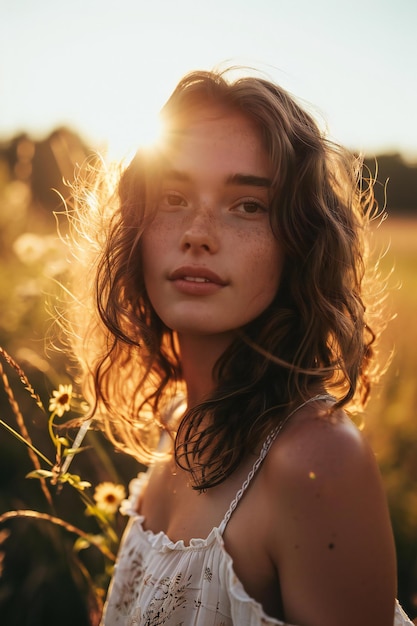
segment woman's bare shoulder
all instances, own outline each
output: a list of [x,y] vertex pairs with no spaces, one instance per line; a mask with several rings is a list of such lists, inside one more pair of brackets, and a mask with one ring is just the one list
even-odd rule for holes
[[292,416],[274,443],[265,461],[265,472],[276,486],[277,477],[285,477],[285,483],[294,481],[303,483],[306,478],[309,482],[318,480],[352,478],[356,475],[376,467],[375,459],[366,437],[342,409],[330,410],[328,403],[318,402],[303,407]]
[[302,408],[296,413],[274,443],[266,459],[262,484],[264,496],[270,501],[271,545],[277,559],[281,558],[289,546],[288,539],[292,538],[294,546],[303,543],[306,555],[310,550],[319,563],[321,554],[317,546],[321,545],[326,553],[337,545],[339,554],[349,555],[350,550],[355,552],[362,545],[362,559],[373,553],[374,564],[380,559],[375,556],[380,546],[380,554],[390,553],[392,549],[392,536],[387,502],[376,458],[364,434],[356,426],[343,410],[328,411],[324,404]]
[[[377,463],[365,436],[342,410],[328,411],[325,403],[314,403],[293,415],[274,443],[266,459],[261,484],[268,507],[269,528],[266,540],[270,557],[279,571],[283,597],[288,619],[293,623],[318,623],[323,625],[356,623],[361,610],[364,619],[359,623],[389,623],[395,592],[395,559],[388,510]],[[350,591],[347,595],[340,594],[341,583]],[[300,609],[299,595],[307,600]],[[355,608],[347,610],[346,604]]]

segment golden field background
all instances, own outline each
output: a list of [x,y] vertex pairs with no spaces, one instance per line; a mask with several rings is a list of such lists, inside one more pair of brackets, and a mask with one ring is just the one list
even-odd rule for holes
[[389,282],[388,310],[393,317],[384,334],[382,343],[384,355],[393,350],[391,365],[370,399],[365,418],[365,430],[369,435],[382,473],[390,507],[397,547],[399,580],[399,593],[412,616],[417,616],[417,219],[408,217],[390,217],[377,231],[376,241],[382,249],[389,247],[381,263],[382,272],[392,271]]

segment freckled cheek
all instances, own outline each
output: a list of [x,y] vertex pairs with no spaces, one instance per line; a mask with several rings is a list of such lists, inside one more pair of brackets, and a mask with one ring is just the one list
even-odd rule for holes
[[256,247],[251,255],[252,261],[250,268],[252,276],[257,278],[259,286],[271,290],[275,293],[278,289],[281,278],[283,263],[283,255],[276,241],[268,241],[262,240]]
[[151,226],[143,233],[141,245],[142,253],[142,259],[144,267],[151,266],[158,262],[162,257],[163,253],[167,251],[172,237],[172,231],[164,226],[163,224],[153,222]]

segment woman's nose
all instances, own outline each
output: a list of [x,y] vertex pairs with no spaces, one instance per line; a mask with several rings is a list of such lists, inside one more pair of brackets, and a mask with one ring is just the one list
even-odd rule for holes
[[214,254],[219,248],[218,225],[215,217],[211,211],[207,209],[198,209],[189,216],[189,220],[186,224],[181,240],[181,248],[184,250],[189,250],[197,252],[204,251]]

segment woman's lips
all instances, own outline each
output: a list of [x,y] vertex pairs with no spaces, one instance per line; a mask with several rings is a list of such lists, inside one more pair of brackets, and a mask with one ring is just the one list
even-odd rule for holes
[[199,277],[195,277],[185,276],[183,279],[187,281],[194,282],[202,282],[206,283],[211,282],[206,278]]
[[227,283],[214,272],[206,267],[192,266],[183,266],[175,270],[169,275],[169,279],[180,292],[189,295],[210,295],[222,289]]

